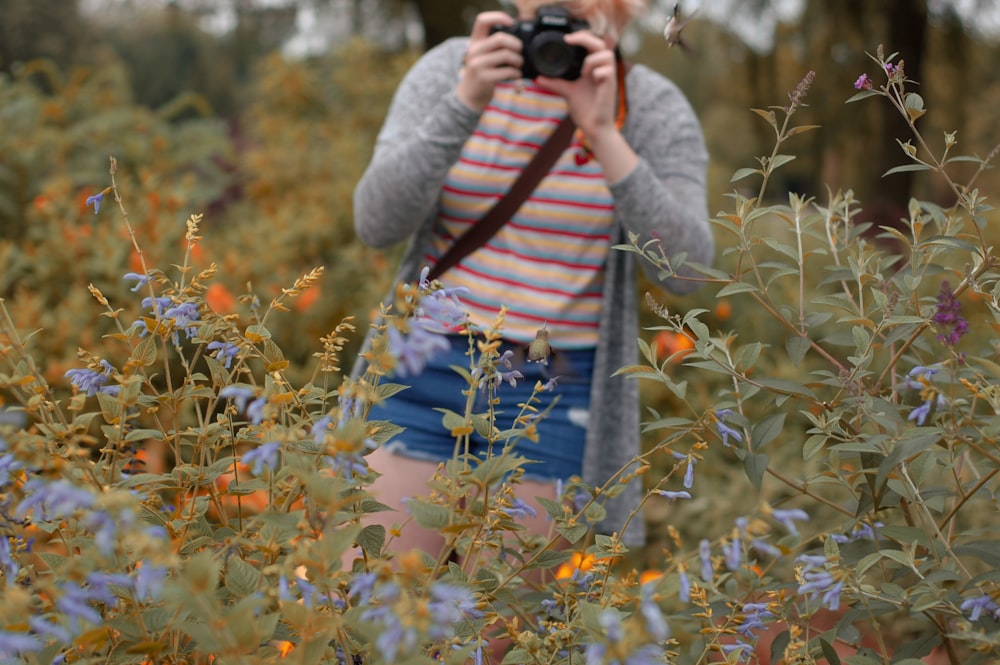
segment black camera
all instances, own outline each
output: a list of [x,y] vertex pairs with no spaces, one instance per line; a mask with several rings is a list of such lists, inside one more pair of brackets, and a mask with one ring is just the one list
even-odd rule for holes
[[521,21],[511,26],[494,26],[490,32],[507,32],[519,38],[522,42],[522,53],[523,57],[522,74],[524,78],[534,78],[538,75],[575,81],[580,76],[584,59],[589,52],[582,46],[571,46],[564,41],[564,35],[588,28],[589,24],[584,20],[572,17],[566,8],[559,5],[547,5],[539,8],[534,19]]

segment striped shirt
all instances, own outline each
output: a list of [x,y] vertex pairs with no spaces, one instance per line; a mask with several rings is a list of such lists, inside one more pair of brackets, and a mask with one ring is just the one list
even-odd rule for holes
[[[597,345],[605,259],[609,250],[613,218],[613,201],[600,166],[594,159],[584,160],[578,136],[515,214],[484,246],[478,248],[440,278],[444,286],[468,288],[460,297],[476,326],[488,327],[494,324],[501,305],[507,308],[502,336],[518,342],[530,342],[542,325],[548,328],[550,342],[554,348],[581,349]],[[564,99],[527,81],[501,83],[456,163],[449,171],[442,190],[439,217],[425,261],[431,265],[503,195],[567,113]]]

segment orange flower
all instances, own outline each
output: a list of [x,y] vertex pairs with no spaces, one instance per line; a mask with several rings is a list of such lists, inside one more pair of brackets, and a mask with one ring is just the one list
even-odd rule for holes
[[645,570],[640,574],[638,582],[642,585],[660,578],[663,576],[663,572],[656,570]]
[[724,299],[719,300],[714,310],[714,315],[720,320],[725,320],[729,319],[732,313],[732,307],[728,300]]
[[576,552],[572,554],[570,560],[560,565],[556,573],[556,578],[561,580],[572,577],[575,571],[588,572],[593,566],[595,559],[593,555]]
[[321,294],[321,290],[318,285],[314,285],[302,292],[294,302],[294,307],[296,311],[303,312],[311,308],[317,301]]
[[677,353],[677,359],[679,360],[686,356],[694,347],[694,343],[687,335],[667,330],[662,330],[657,335],[654,341],[657,351],[657,355],[661,358],[669,357],[673,354]]
[[204,297],[206,303],[214,311],[218,314],[224,314],[234,311],[236,304],[236,298],[225,285],[217,282],[210,285],[206,291]]

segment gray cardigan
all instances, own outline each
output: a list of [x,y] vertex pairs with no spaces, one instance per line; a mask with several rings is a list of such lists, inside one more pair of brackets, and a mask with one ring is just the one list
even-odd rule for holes
[[[396,281],[416,281],[438,211],[439,193],[447,173],[477,125],[480,115],[462,104],[455,93],[467,38],[454,38],[430,50],[413,66],[398,88],[376,142],[373,157],[354,193],[355,228],[361,240],[374,247],[386,247],[409,238]],[[707,217],[705,178],[708,158],[698,119],[681,91],[673,83],[646,67],[635,65],[625,79],[629,112],[622,133],[641,159],[634,171],[609,187],[614,199],[616,228],[611,244],[627,243],[629,232],[638,234],[641,243],[653,237],[661,239],[669,256],[685,252],[689,261],[710,264],[715,248]],[[617,369],[637,362],[638,310],[634,253],[612,250],[607,258],[600,328],[591,395],[591,409],[583,463],[584,482],[599,487],[640,453],[639,391],[636,380],[611,376]],[[619,496],[605,503],[609,515],[597,528],[604,533],[618,532],[639,503],[643,490],[640,480],[633,480]],[[643,519],[637,514],[623,537],[628,545],[641,545],[645,538]],[[670,279],[664,286],[677,293],[690,291],[696,283]],[[655,268],[643,261],[644,270],[656,282]]]

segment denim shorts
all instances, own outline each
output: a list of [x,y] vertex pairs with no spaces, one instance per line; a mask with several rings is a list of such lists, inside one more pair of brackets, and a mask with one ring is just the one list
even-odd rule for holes
[[[566,350],[555,353],[549,365],[524,361],[525,344],[507,343],[501,346],[501,353],[508,348],[515,350],[512,366],[524,376],[513,387],[506,381],[495,388],[495,428],[500,431],[513,428],[515,418],[523,411],[518,405],[527,402],[539,381],[552,386],[550,390],[540,391],[533,406],[540,412],[546,411],[558,394],[558,402],[537,422],[538,442],[522,437],[512,443],[515,454],[534,462],[524,465],[525,478],[542,481],[564,479],[581,474],[585,438],[589,413],[591,380],[595,350]],[[418,459],[439,462],[452,458],[456,452],[455,439],[442,423],[441,408],[465,415],[468,383],[452,366],[470,368],[468,337],[449,335],[450,349],[434,356],[418,376],[390,377],[391,381],[410,387],[372,408],[369,419],[388,421],[406,429],[384,445],[391,452]],[[483,459],[490,451],[487,440],[477,433],[472,433],[469,452]],[[481,414],[488,410],[487,391],[477,391],[472,413]],[[500,454],[504,441],[494,443],[493,454]]]

